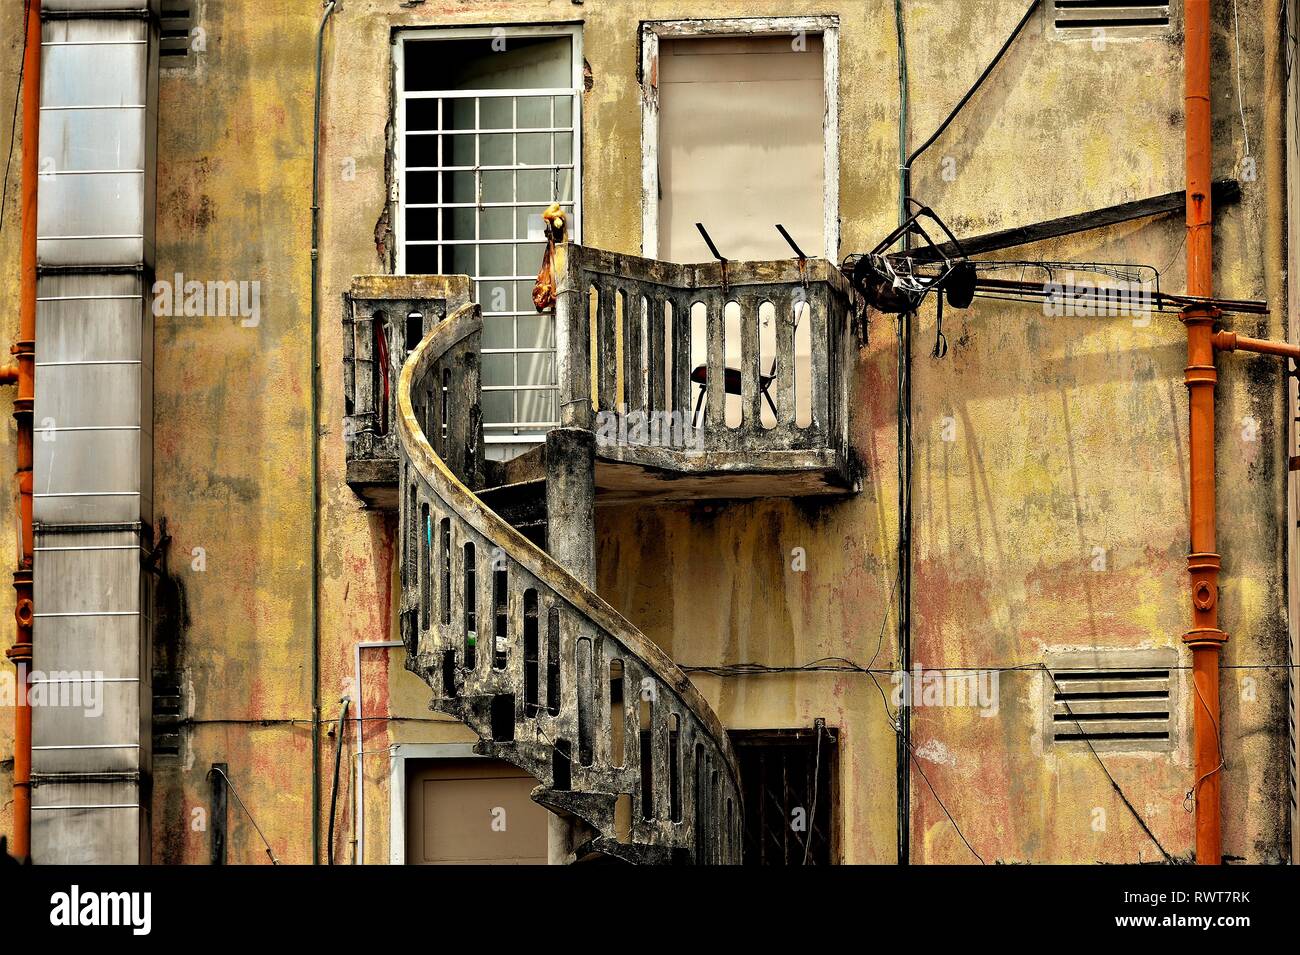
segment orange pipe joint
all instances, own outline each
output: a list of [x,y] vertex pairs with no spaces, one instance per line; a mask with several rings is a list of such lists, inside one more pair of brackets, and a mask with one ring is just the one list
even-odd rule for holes
[[1300,361],[1300,346],[1287,343],[1241,336],[1233,332],[1220,330],[1213,334],[1213,344],[1215,349],[1223,351],[1235,351],[1239,350],[1288,358]]

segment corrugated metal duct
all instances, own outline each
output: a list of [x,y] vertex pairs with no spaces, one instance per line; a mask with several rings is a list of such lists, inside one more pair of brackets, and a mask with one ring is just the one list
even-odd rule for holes
[[43,5],[41,98],[34,497],[36,609],[33,670],[39,705],[33,707],[33,859],[38,863],[132,863],[149,859],[150,686],[151,582],[142,565],[152,537],[152,287],[159,0],[48,0]]

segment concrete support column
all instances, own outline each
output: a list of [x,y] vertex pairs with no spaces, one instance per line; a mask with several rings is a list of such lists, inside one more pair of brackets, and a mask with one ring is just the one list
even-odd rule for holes
[[[548,432],[546,440],[546,464],[547,550],[569,573],[594,590],[596,581],[595,533],[595,434],[588,430],[563,427]],[[548,840],[548,862],[554,866],[574,862],[574,850],[591,834],[584,824],[552,814],[549,819]]]

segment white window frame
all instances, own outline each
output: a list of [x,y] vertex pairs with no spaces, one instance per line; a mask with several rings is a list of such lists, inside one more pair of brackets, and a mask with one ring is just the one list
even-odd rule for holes
[[[413,28],[396,31],[393,38],[395,151],[394,172],[395,196],[389,196],[396,248],[395,272],[406,275],[406,252],[405,217],[407,189],[406,176],[406,100],[419,98],[438,99],[522,96],[558,96],[573,94],[573,212],[569,228],[570,240],[580,243],[582,231],[583,101],[582,93],[584,89],[582,24],[551,24]],[[510,38],[541,37],[568,37],[572,45],[572,84],[570,88],[508,89],[406,92],[404,88],[405,72],[404,54],[406,41],[470,39],[491,39],[498,37]],[[546,431],[558,426],[558,421],[545,422],[518,422],[512,432],[483,434],[485,444],[526,445],[544,442]],[[517,379],[513,390],[551,390],[555,395],[558,415],[558,385],[519,387]],[[520,282],[535,279],[535,272],[528,275],[516,275],[510,281]],[[512,319],[525,312],[517,300]],[[471,281],[476,294],[480,278],[472,275]],[[513,347],[507,351],[513,354],[524,353]]]
[[825,102],[823,122],[824,144],[824,255],[832,261],[838,261],[840,236],[839,214],[838,85],[839,16],[794,16],[782,17],[647,21],[641,26],[642,114],[642,254],[649,258],[657,257],[659,249],[659,44],[661,39],[736,36],[819,34],[823,40],[823,71]]

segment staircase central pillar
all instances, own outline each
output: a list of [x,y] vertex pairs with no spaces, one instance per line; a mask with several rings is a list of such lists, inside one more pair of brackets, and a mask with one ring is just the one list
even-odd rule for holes
[[[595,435],[592,431],[573,427],[562,427],[549,431],[546,438],[546,545],[550,555],[574,577],[592,590],[596,589],[595,522]],[[549,818],[548,837],[548,863],[555,866],[574,862],[575,849],[594,834],[584,823],[552,813]]]

